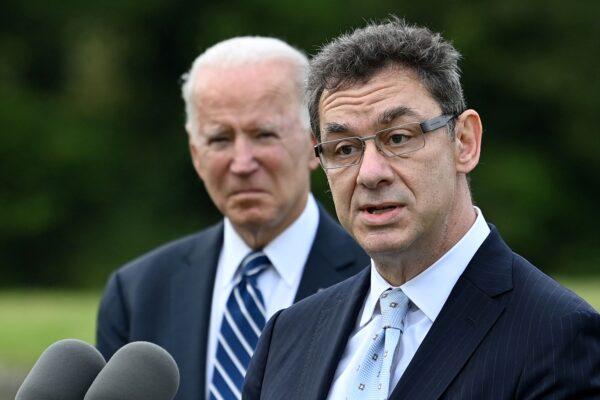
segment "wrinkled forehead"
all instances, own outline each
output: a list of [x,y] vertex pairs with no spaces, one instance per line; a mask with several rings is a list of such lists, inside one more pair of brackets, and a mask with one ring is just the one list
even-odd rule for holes
[[324,140],[333,125],[338,133],[342,127],[349,131],[359,131],[385,128],[390,124],[419,121],[431,115],[436,116],[441,110],[439,106],[414,72],[408,69],[388,68],[375,74],[368,80],[349,82],[332,89],[326,89],[321,96],[319,103],[319,114],[320,130]]
[[257,124],[281,124],[287,121],[294,121],[298,119],[300,107],[297,89],[289,70],[276,65],[265,65],[261,64],[250,68],[235,67],[222,69],[208,68],[199,75],[194,88],[194,103],[200,124],[230,123]]
[[203,66],[196,73],[194,78],[193,93],[198,102],[210,100],[214,101],[223,98],[227,99],[230,93],[236,94],[238,98],[243,98],[251,102],[255,102],[274,97],[284,98],[288,101],[299,98],[299,89],[297,83],[297,73],[293,64],[286,60],[279,60],[275,59],[239,65],[226,66],[212,65]]

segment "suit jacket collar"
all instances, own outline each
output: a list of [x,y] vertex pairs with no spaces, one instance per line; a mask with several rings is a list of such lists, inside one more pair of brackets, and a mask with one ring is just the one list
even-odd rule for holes
[[505,307],[500,295],[512,289],[512,265],[513,253],[503,241],[495,227],[490,226],[491,232],[479,249],[456,284],[443,308],[389,399],[417,398],[424,400],[437,399],[442,395],[502,313]]
[[[503,311],[504,305],[500,295],[512,289],[512,252],[502,240],[495,227],[490,225],[491,231],[459,279],[439,315],[392,394],[390,399],[417,398],[421,400],[436,399],[440,397]],[[305,399],[325,399],[331,387],[334,375],[356,322],[369,288],[370,277],[369,268],[365,268],[362,272],[331,289],[333,294],[323,303],[327,305],[320,310],[318,326],[311,341],[304,367],[306,372],[299,383]]]
[[340,281],[342,277],[341,272],[355,262],[359,255],[351,250],[356,246],[349,235],[342,228],[319,204],[319,223],[316,235],[306,263],[300,284],[294,302],[296,302],[324,288],[332,285]]
[[[175,358],[190,363],[184,367],[180,366],[180,370],[191,375],[181,379],[189,385],[197,385],[195,392],[204,396],[205,386],[207,346],[212,296],[218,261],[223,242],[223,221],[199,233],[193,245],[181,261],[186,265],[171,279],[172,292],[176,294],[171,300],[173,318],[172,337],[178,337],[178,346],[176,352],[181,355]],[[319,204],[319,225],[302,277],[296,296],[295,302],[315,292],[323,287],[327,287],[341,280],[340,272],[352,264],[359,255],[347,249],[355,247],[352,240]],[[189,358],[189,353],[197,355]],[[362,299],[364,295],[357,297]]]
[[189,376],[182,376],[182,381],[189,385],[197,385],[197,389],[193,391],[204,397],[205,387],[207,341],[213,290],[217,264],[223,240],[223,223],[221,222],[200,233],[188,253],[184,255],[183,260],[185,267],[179,270],[171,281],[172,291],[175,295],[171,298],[172,316],[173,314],[172,337],[177,337],[177,349],[178,355],[174,354],[179,361],[188,363],[188,365],[180,365],[180,370]]
[[489,235],[477,252],[464,273],[463,276],[475,286],[492,298],[511,290],[513,286],[512,273],[512,266],[514,254],[508,246],[502,239],[498,231],[494,225],[489,224],[491,231]]
[[320,328],[315,330],[311,339],[310,346],[306,349],[307,355],[305,364],[301,366],[302,374],[297,386],[302,392],[302,399],[325,399],[330,389],[337,366],[344,352],[348,339],[356,324],[357,317],[362,307],[364,298],[369,290],[369,268],[365,268],[356,275],[337,285],[325,291],[323,295],[329,295],[321,304],[325,304],[319,311],[317,326]]

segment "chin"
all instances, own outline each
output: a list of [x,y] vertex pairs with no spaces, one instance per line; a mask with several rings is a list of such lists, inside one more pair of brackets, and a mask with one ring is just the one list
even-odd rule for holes
[[385,256],[386,255],[397,254],[407,249],[411,241],[407,238],[398,236],[399,230],[393,230],[395,231],[377,234],[375,233],[356,237],[357,241],[369,255],[373,258],[377,255]]
[[277,212],[266,205],[257,205],[249,208],[237,208],[229,213],[228,216],[232,223],[238,226],[244,226],[250,228],[256,228],[270,226],[279,219]]
[[229,217],[232,223],[237,226],[254,227],[259,227],[264,225],[268,223],[269,218],[264,215],[260,213],[246,213],[241,215],[233,213]]

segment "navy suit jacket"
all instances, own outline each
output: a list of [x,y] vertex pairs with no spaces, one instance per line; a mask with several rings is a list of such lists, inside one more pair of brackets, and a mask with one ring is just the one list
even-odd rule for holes
[[[100,305],[97,326],[97,347],[108,361],[113,353],[126,343],[134,341],[150,341],[163,347],[176,359],[180,372],[180,384],[176,400],[197,400],[205,398],[205,377],[208,331],[215,274],[223,239],[223,222],[207,229],[159,248],[121,268],[111,275]],[[369,262],[369,258],[345,231],[320,207],[317,233],[307,260],[296,296],[296,301],[356,274]]]
[[[524,259],[511,251],[492,226],[492,231],[457,282],[444,306],[391,395],[391,399],[431,400],[438,399],[482,400],[513,399],[600,399],[600,316],[591,306],[544,274]],[[369,289],[370,275],[368,267],[356,276],[308,298],[273,316],[264,330],[248,370],[242,398],[248,400],[310,400],[325,399],[330,389],[334,375]]]

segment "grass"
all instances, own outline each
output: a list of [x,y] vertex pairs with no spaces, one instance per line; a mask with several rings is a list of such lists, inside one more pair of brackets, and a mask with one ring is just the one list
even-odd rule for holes
[[[95,318],[100,294],[96,292],[19,290],[0,292],[0,365],[14,370],[27,371],[39,356],[43,350],[55,341],[65,338],[77,338],[93,344],[95,333]],[[600,311],[600,276],[592,278],[577,278],[559,277],[559,281],[585,299]]]
[[22,290],[0,291],[0,364],[6,367],[17,370],[28,369],[35,361],[46,347],[58,340],[66,338],[76,338],[93,344],[95,335],[95,316],[100,294],[95,292]]

